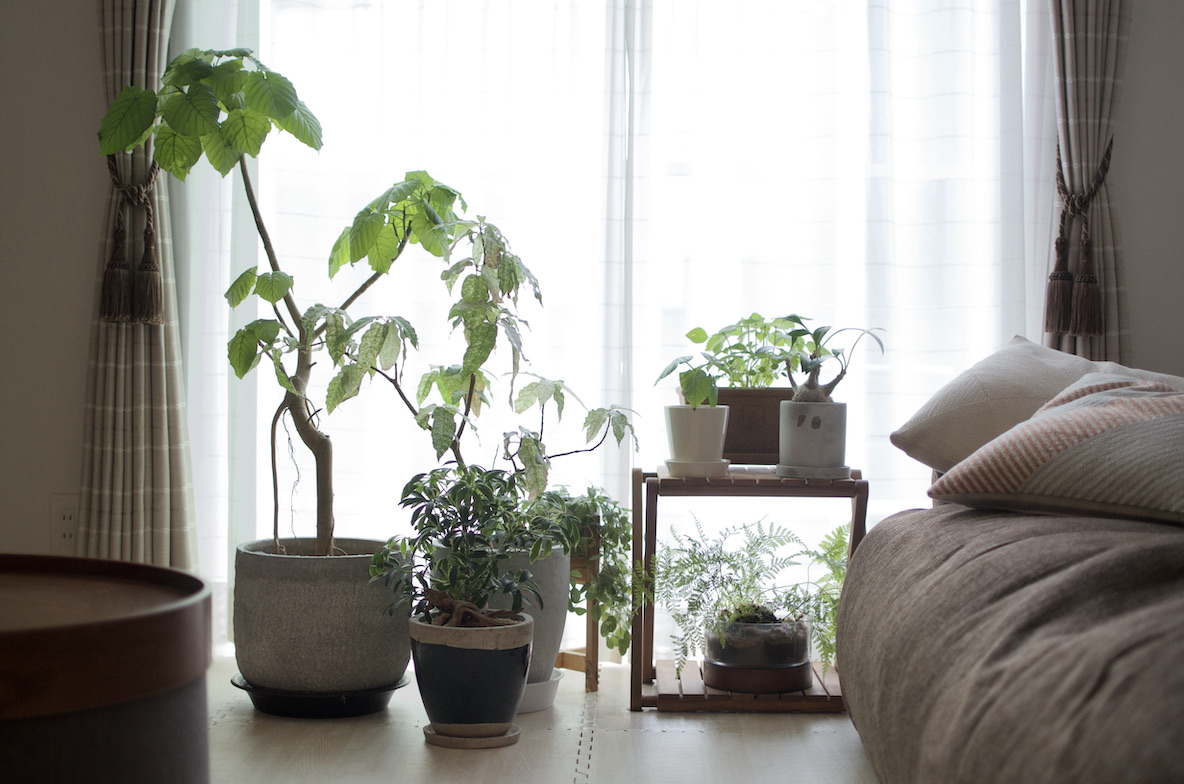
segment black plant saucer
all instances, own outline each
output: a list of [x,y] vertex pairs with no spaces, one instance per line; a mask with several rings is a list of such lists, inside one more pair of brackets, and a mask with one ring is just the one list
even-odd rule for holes
[[236,673],[231,680],[232,685],[246,691],[256,709],[272,715],[297,718],[339,718],[366,715],[386,709],[395,690],[408,684],[409,680],[405,675],[397,684],[366,690],[345,692],[317,693],[296,692],[268,689],[254,686],[248,683],[241,674]]

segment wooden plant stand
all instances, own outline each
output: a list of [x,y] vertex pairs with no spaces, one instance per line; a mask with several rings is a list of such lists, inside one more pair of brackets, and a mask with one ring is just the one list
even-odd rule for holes
[[[726,476],[715,478],[689,478],[671,477],[663,466],[657,472],[633,471],[634,570],[640,572],[652,562],[657,549],[657,505],[659,496],[782,497],[849,498],[851,503],[851,531],[848,553],[852,553],[865,534],[869,486],[858,470],[852,470],[851,478],[834,480],[779,477],[774,466],[732,466]],[[759,695],[722,692],[703,686],[696,662],[688,662],[680,679],[674,676],[674,662],[653,662],[654,607],[647,601],[642,604],[634,618],[632,633],[630,709],[656,708],[660,710],[693,711],[841,712],[845,709],[836,668],[830,668],[824,681],[821,677],[821,666],[815,663],[815,684],[806,691],[775,695]],[[648,594],[653,587],[648,580],[644,587]]]
[[[586,639],[584,648],[560,650],[555,664],[557,668],[583,672],[585,676],[585,692],[598,692],[599,670],[599,629],[592,612],[596,601],[588,597],[585,617],[586,623]],[[585,584],[596,579],[598,574],[599,554],[599,536],[595,531],[583,556],[572,556],[571,569],[578,584]]]

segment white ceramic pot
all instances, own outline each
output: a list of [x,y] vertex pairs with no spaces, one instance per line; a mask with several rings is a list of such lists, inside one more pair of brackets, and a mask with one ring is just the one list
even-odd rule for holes
[[776,469],[778,475],[792,477],[839,479],[850,478],[850,469],[845,465],[846,403],[810,403],[783,401],[780,410],[780,461]]
[[728,406],[701,406],[675,405],[666,407],[665,411],[668,437],[671,459],[683,462],[705,462],[721,460],[729,412]]

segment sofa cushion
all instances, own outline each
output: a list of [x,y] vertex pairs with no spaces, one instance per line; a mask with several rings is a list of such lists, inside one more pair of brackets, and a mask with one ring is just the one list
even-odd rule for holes
[[891,442],[912,457],[938,471],[945,472],[983,445],[1028,418],[1064,388],[1095,368],[1090,360],[1036,344],[1017,336],[1005,347],[980,361],[944,386],[915,413],[906,424],[891,434]]
[[1184,391],[1163,381],[1110,373],[1089,373],[1065,389],[1031,417],[978,449],[935,482],[928,493],[936,500],[980,507],[1058,513],[1083,513],[1184,523],[1184,404]]

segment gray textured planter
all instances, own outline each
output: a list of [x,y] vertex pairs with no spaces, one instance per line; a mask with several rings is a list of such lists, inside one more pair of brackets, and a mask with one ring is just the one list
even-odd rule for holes
[[[528,601],[524,609],[533,619],[533,651],[527,680],[528,684],[545,683],[551,679],[560,648],[568,612],[568,603],[571,587],[571,554],[564,553],[561,547],[555,546],[550,554],[531,563],[526,553],[513,556],[507,562],[507,570],[529,569],[543,599],[544,606],[540,609]],[[510,597],[500,595],[491,597],[489,604],[492,609],[508,609],[511,605]]]
[[851,476],[850,468],[845,465],[846,419],[846,403],[785,402],[780,403],[780,460],[775,470],[779,476],[833,479],[845,479]]
[[394,598],[380,583],[369,583],[369,563],[382,541],[339,539],[335,542],[348,555],[321,557],[299,554],[312,551],[313,540],[303,539],[280,540],[290,555],[273,555],[274,541],[269,539],[240,544],[236,553],[234,601],[234,639],[239,672],[251,687],[278,691],[322,694],[391,688],[403,678],[410,656],[409,607],[393,618],[384,612]]

